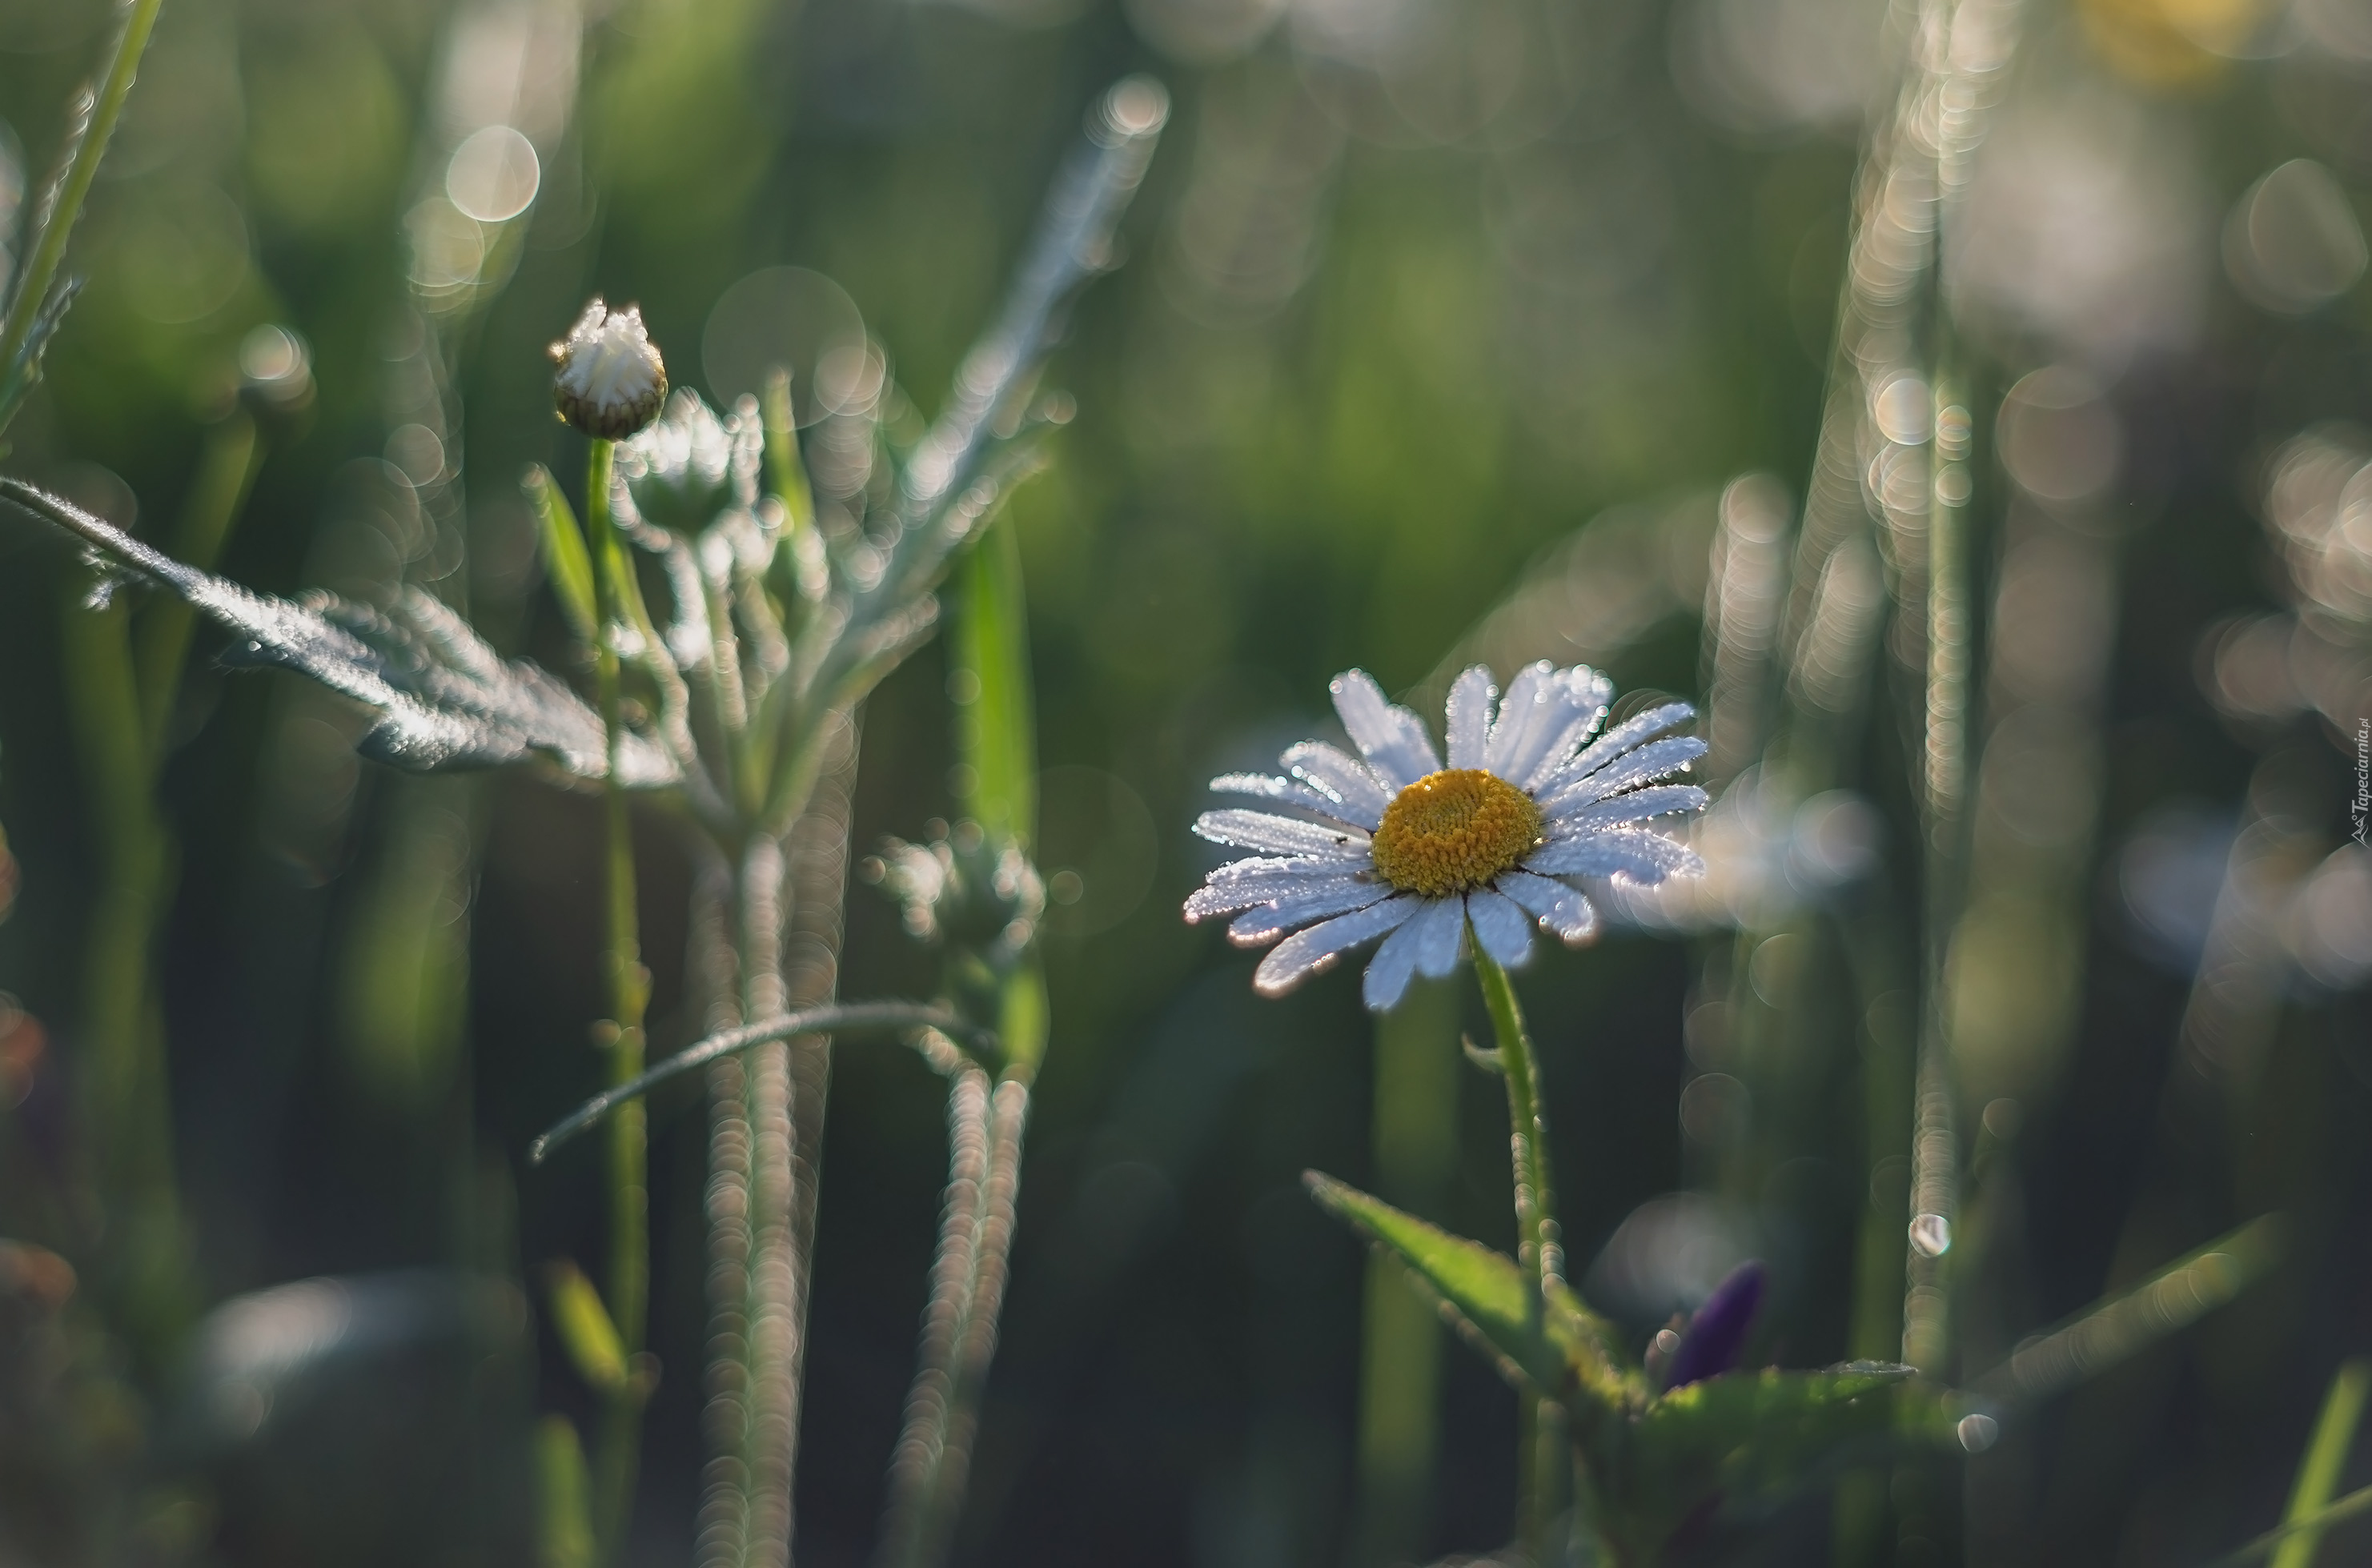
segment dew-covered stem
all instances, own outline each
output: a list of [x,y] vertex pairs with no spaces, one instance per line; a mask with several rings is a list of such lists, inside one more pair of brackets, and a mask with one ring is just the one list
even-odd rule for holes
[[37,230],[30,253],[17,276],[0,329],[0,433],[30,379],[29,367],[20,365],[47,307],[70,238],[117,125],[162,6],[162,0],[133,0],[94,89],[85,87],[77,97],[67,160],[44,195],[35,219]]
[[[1475,968],[1497,1042],[1496,1063],[1507,1090],[1517,1256],[1532,1289],[1533,1311],[1541,1311],[1541,1293],[1564,1286],[1564,1263],[1547,1147],[1547,1132],[1533,1049],[1509,977],[1469,933]],[[1531,1563],[1550,1562],[1552,1522],[1560,1511],[1567,1460],[1563,1411],[1541,1395],[1519,1392],[1517,1540]]]
[[[624,625],[629,598],[625,575],[632,570],[610,517],[614,443],[595,438],[588,459],[586,523],[594,561],[598,607],[595,676],[607,750],[604,787],[604,979],[609,1017],[603,1028],[612,1086],[628,1085],[643,1074],[648,978],[639,956],[635,878],[623,762],[626,732],[622,714],[622,663],[616,640]],[[622,1104],[610,1123],[609,1158],[610,1282],[608,1307],[628,1357],[641,1354],[646,1334],[649,1261],[646,1117],[642,1100],[634,1098]],[[594,1468],[598,1539],[603,1562],[617,1562],[630,1523],[638,1461],[641,1412],[647,1390],[631,1377],[607,1395]]]
[[1519,1261],[1541,1285],[1564,1283],[1564,1259],[1555,1214],[1545,1121],[1532,1047],[1508,975],[1478,944],[1474,944],[1474,962],[1497,1042],[1499,1070],[1506,1082],[1511,1122],[1511,1151]]

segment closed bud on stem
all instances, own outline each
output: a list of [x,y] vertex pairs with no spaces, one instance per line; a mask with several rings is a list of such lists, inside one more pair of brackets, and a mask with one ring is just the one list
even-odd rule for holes
[[554,404],[561,418],[590,437],[620,441],[645,428],[657,416],[669,387],[658,348],[650,342],[637,306],[612,312],[598,296],[588,304],[565,338],[551,346],[550,353],[557,367],[554,377]]

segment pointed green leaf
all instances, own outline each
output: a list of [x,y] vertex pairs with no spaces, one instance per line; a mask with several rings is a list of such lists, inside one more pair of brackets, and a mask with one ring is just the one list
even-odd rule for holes
[[789,374],[778,367],[767,378],[762,403],[765,464],[773,491],[785,508],[790,532],[794,537],[814,527],[815,508],[811,487],[802,461],[794,415]]
[[1556,1389],[1564,1381],[1564,1357],[1546,1331],[1540,1303],[1515,1260],[1470,1240],[1455,1237],[1331,1178],[1311,1170],[1303,1179],[1318,1202],[1399,1258],[1450,1307],[1479,1347],[1497,1356],[1513,1381],[1517,1374],[1537,1389]]
[[596,598],[591,564],[581,530],[568,502],[552,475],[541,464],[529,467],[522,486],[537,517],[547,573],[555,598],[582,646],[594,647],[597,623]]
[[[2343,1472],[2372,1386],[2372,1361],[2359,1356],[2344,1362],[2331,1382],[2302,1459],[2285,1516],[2285,1525],[2300,1526],[2326,1509]],[[2284,1540],[2273,1559],[2272,1568],[2311,1568],[2322,1539],[2319,1530],[2306,1528]]]
[[961,807],[993,835],[1008,835],[1027,851],[1035,838],[1037,766],[1026,603],[1018,549],[1011,519],[991,524],[959,567],[948,593],[956,612],[950,648],[959,706],[957,726],[960,753],[970,771]]
[[564,1416],[550,1415],[539,1422],[535,1446],[538,1500],[538,1558],[541,1568],[592,1568],[596,1558],[590,1519],[590,1478],[581,1442],[574,1426]]
[[573,1365],[590,1387],[606,1394],[625,1388],[630,1375],[623,1343],[595,1286],[573,1262],[563,1260],[550,1264],[546,1273],[551,1316],[556,1331]]

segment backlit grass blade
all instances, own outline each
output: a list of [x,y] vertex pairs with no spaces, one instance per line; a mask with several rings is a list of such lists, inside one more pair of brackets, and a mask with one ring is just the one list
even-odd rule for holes
[[2308,1523],[2330,1505],[2331,1495],[2343,1470],[2372,1387],[2372,1360],[2357,1357],[2343,1364],[2331,1381],[2302,1460],[2285,1516],[2285,1526],[2298,1527],[2298,1532],[2285,1539],[2273,1557],[2273,1568],[2310,1568],[2321,1541],[2320,1529],[2309,1527]]

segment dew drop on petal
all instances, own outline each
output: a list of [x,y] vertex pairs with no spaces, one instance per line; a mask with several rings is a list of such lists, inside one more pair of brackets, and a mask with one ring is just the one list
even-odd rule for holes
[[1913,1247],[1924,1256],[1930,1258],[1941,1257],[1949,1249],[1952,1238],[1950,1222],[1945,1216],[1931,1212],[1920,1214],[1913,1218],[1909,1226],[1909,1238]]
[[1972,1454],[1982,1453],[1990,1448],[1997,1439],[1999,1431],[1997,1423],[1994,1417],[1980,1412],[1965,1415],[1956,1425],[1956,1434],[1964,1451]]

